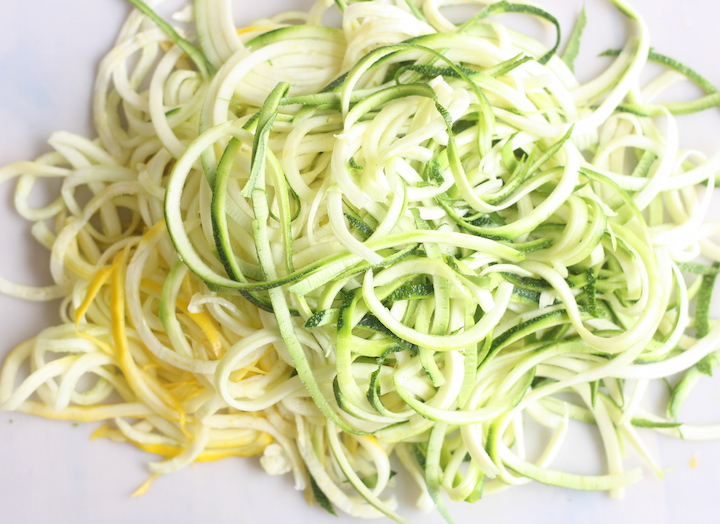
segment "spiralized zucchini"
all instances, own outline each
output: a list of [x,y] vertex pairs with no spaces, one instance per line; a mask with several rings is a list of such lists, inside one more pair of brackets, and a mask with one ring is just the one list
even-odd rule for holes
[[[59,132],[50,139],[54,152],[0,169],[0,181],[17,178],[16,207],[51,254],[52,287],[34,288],[0,279],[0,291],[35,301],[62,297],[62,324],[47,329],[9,353],[0,376],[0,408],[67,420],[106,421],[95,434],[132,444],[163,458],[149,465],[154,478],[198,461],[262,454],[262,466],[271,474],[293,473],[296,487],[329,511],[371,518],[385,515],[402,522],[393,492],[395,468],[404,467],[419,493],[418,504],[452,520],[443,500],[476,502],[483,494],[531,481],[618,495],[642,473],[626,467],[625,447],[631,447],[656,473],[661,471],[643,442],[643,427],[686,439],[720,438],[720,427],[684,424],[679,409],[695,384],[717,364],[720,324],[708,312],[720,263],[719,224],[707,222],[720,159],[680,148],[676,116],[716,106],[720,99],[711,83],[679,62],[650,50],[646,24],[625,1],[612,0],[631,32],[605,72],[581,85],[572,72],[585,22],[584,12],[560,58],[560,27],[552,15],[538,7],[506,2],[484,3],[475,15],[458,25],[443,16],[444,0],[321,0],[307,13],[285,13],[236,29],[230,0],[194,0],[193,23],[174,28],[140,0],[130,0],[136,6],[98,72],[93,103],[97,140]],[[552,462],[563,450],[571,419],[598,427],[605,470],[594,476],[555,470]],[[503,12],[543,18],[558,30],[551,48],[502,25]],[[44,208],[32,208],[27,200],[34,182],[47,177],[61,180],[60,195]],[[658,102],[680,79],[697,83],[708,95],[688,102]],[[653,412],[644,400],[656,380],[669,385],[667,412]],[[640,79],[649,59],[667,69],[648,82]],[[322,26],[323,16],[334,8],[342,12],[342,27]],[[552,429],[550,440],[531,428],[538,423]]]

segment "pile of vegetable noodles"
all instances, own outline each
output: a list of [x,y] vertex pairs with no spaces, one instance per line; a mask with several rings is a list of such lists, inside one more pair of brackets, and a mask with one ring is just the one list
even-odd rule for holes
[[[176,29],[139,0],[96,77],[94,107],[97,140],[57,132],[50,140],[55,152],[0,169],[0,180],[17,179],[17,212],[34,223],[32,233],[51,253],[52,287],[34,288],[0,280],[1,291],[32,300],[62,299],[63,324],[45,330],[9,353],[0,377],[0,407],[60,419],[108,422],[96,434],[132,444],[164,458],[149,465],[154,478],[198,461],[259,454],[269,474],[293,473],[296,486],[326,509],[363,517],[389,516],[401,522],[392,492],[394,468],[402,467],[417,486],[419,506],[449,515],[443,500],[476,501],[486,493],[531,480],[579,489],[609,490],[616,496],[641,473],[624,467],[626,447],[661,473],[643,442],[643,427],[687,439],[720,438],[720,425],[701,427],[684,423],[679,408],[696,383],[717,364],[720,324],[709,318],[711,291],[720,267],[719,224],[706,223],[720,158],[680,149],[675,116],[718,105],[720,94],[706,79],[672,59],[651,51],[645,23],[628,4],[613,0],[630,35],[605,72],[581,85],[571,72],[585,21],[583,13],[561,56],[560,28],[554,17],[538,7],[504,2],[480,3],[475,15],[460,25],[447,20],[440,9],[451,0],[320,1],[307,13],[289,12],[236,29],[230,0],[200,0],[175,15]],[[573,419],[598,426],[605,466],[597,475],[577,475],[552,468]],[[502,26],[503,13],[522,13],[550,22],[558,37],[551,48]],[[32,208],[27,198],[42,177],[62,180],[60,195],[46,207]],[[708,95],[688,102],[661,103],[663,93],[680,80],[697,83]],[[642,402],[655,380],[669,387],[668,411],[656,414]],[[648,61],[660,63],[663,71],[643,84],[639,78]],[[320,25],[327,10],[342,11],[342,28]]]

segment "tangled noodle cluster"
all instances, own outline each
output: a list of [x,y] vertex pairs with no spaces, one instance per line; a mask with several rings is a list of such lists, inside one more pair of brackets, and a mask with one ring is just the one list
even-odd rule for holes
[[[571,70],[582,30],[575,31],[563,55],[487,17],[512,11],[558,23],[548,12],[523,4],[478,2],[483,9],[460,25],[442,14],[443,0],[337,1],[343,15],[340,29],[321,25],[333,1],[321,0],[307,13],[289,12],[236,29],[230,0],[196,0],[193,13],[180,11],[175,29],[139,0],[99,70],[93,99],[97,140],[57,132],[50,140],[54,152],[0,169],[0,182],[17,177],[16,210],[33,224],[33,235],[51,251],[52,286],[34,289],[0,279],[0,291],[36,301],[62,297],[63,324],[49,328],[9,353],[0,377],[0,408],[64,419],[107,422],[96,434],[132,444],[164,458],[149,465],[155,477],[197,462],[263,453],[261,463],[270,474],[293,473],[296,485],[326,508],[364,517],[396,516],[391,461],[399,460],[415,482],[421,507],[445,510],[442,499],[475,501],[484,493],[532,480],[582,489],[618,490],[639,478],[639,470],[625,471],[622,450],[627,443],[657,471],[637,428],[646,427],[685,438],[720,437],[720,426],[695,427],[677,420],[679,406],[699,377],[715,366],[720,326],[709,318],[709,303],[719,266],[697,263],[698,256],[720,262],[720,248],[711,238],[720,228],[705,222],[720,160],[679,148],[676,116],[718,104],[717,90],[694,71],[649,49],[646,27],[630,6],[615,0],[632,33],[605,73],[580,85]],[[552,469],[572,418],[597,425],[606,458],[606,473],[580,476]],[[674,383],[667,413],[650,413],[641,402],[652,382],[682,373]],[[27,196],[40,178],[62,179],[61,193],[46,207],[31,208]],[[708,94],[690,102],[655,102],[676,81],[690,79]],[[526,428],[529,419],[554,429],[539,458],[526,456],[526,442],[544,439]],[[665,71],[643,85],[639,77],[648,59],[663,64]]]

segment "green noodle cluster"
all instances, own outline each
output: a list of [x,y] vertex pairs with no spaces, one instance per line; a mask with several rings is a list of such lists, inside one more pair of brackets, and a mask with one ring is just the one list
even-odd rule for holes
[[[194,461],[265,452],[262,463],[270,473],[294,472],[295,481],[326,508],[364,517],[388,516],[402,522],[392,490],[398,461],[415,481],[421,508],[437,507],[451,521],[442,499],[477,501],[485,493],[532,480],[568,488],[619,491],[642,475],[625,467],[624,449],[629,445],[659,473],[642,439],[642,427],[688,438],[718,438],[720,426],[698,427],[681,423],[678,408],[700,376],[713,368],[720,327],[708,314],[717,266],[697,263],[698,257],[720,262],[716,224],[706,223],[720,158],[680,149],[675,116],[717,105],[717,90],[694,71],[650,50],[644,22],[624,1],[613,1],[631,29],[627,42],[605,73],[581,85],[571,71],[585,21],[583,14],[561,60],[559,23],[541,8],[502,1],[487,5],[461,25],[444,18],[441,0],[339,1],[342,28],[320,25],[332,2],[320,0],[308,14],[284,14],[237,31],[228,0],[198,0],[193,4],[197,47],[142,2],[132,1],[140,10],[130,16],[118,44],[101,66],[95,98],[97,142],[62,135],[52,156],[3,169],[0,178],[64,177],[60,199],[30,220],[55,219],[55,232],[36,227],[52,252],[56,287],[31,291],[2,281],[4,291],[36,298],[65,296],[66,325],[52,329],[58,345],[50,348],[44,335],[11,353],[0,380],[0,407],[65,418],[115,419],[102,433],[167,457],[151,469],[166,474]],[[552,468],[573,419],[598,426],[606,468],[598,475],[575,475]],[[557,31],[551,50],[487,17],[518,12],[550,21]],[[651,382],[677,375],[666,413],[652,413],[642,404]],[[659,104],[656,99],[679,79],[697,82],[708,95],[690,102]],[[644,85],[639,77],[649,59],[668,69]],[[75,391],[81,375],[97,376],[92,395]],[[530,420],[553,429],[549,441],[527,428]],[[95,194],[84,206],[74,196],[81,185]],[[23,362],[31,360],[31,374],[16,388]],[[534,458],[524,451],[531,440],[543,452]],[[123,399],[113,406],[103,405],[113,392]],[[66,355],[47,362],[47,350]]]

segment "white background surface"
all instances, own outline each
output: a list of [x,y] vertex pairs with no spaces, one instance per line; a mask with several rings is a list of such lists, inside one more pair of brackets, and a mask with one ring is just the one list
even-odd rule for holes
[[[69,422],[49,421],[14,413],[0,413],[0,522],[11,524],[35,523],[62,524],[173,522],[179,524],[274,522],[352,522],[350,516],[332,517],[318,508],[308,508],[288,477],[267,477],[255,459],[228,459],[217,463],[201,464],[156,480],[148,494],[137,499],[129,496],[147,477],[145,463],[155,458],[128,445],[88,439],[95,425],[74,426]],[[0,164],[28,159],[48,150],[44,143],[53,131],[62,129],[93,136],[90,121],[90,94],[96,64],[111,45],[128,8],[123,0],[35,0],[28,2],[1,0],[0,5]],[[663,466],[671,469],[662,482],[644,467],[644,482],[628,489],[624,501],[613,500],[601,493],[581,493],[534,484],[489,496],[475,505],[451,504],[457,522],[538,523],[716,523],[720,503],[716,491],[720,478],[720,443],[677,442],[647,433],[648,445]],[[720,16],[720,2],[713,0],[658,1],[634,0],[649,24],[653,47],[700,70],[716,84],[720,84],[719,36],[716,23]],[[30,283],[49,283],[46,254],[30,239],[28,226],[11,211],[11,184],[0,187],[0,271],[3,276]],[[0,355],[56,319],[56,305],[31,304],[0,296]],[[625,23],[603,0],[587,0],[589,26],[581,57],[592,70],[605,62],[594,58],[598,51],[622,45]],[[682,144],[712,152],[720,149],[720,110],[684,119]],[[238,24],[286,8],[308,8],[311,0],[236,0]],[[543,4],[559,18],[568,35],[582,0],[546,0]],[[706,388],[700,422],[720,422],[720,388]],[[572,470],[576,463],[598,453],[598,443],[591,437],[557,465]],[[412,508],[415,494],[400,493],[405,515],[416,522],[441,522],[439,514],[424,515]],[[554,35],[550,28],[540,29],[550,42]],[[689,467],[694,457],[698,467]]]

